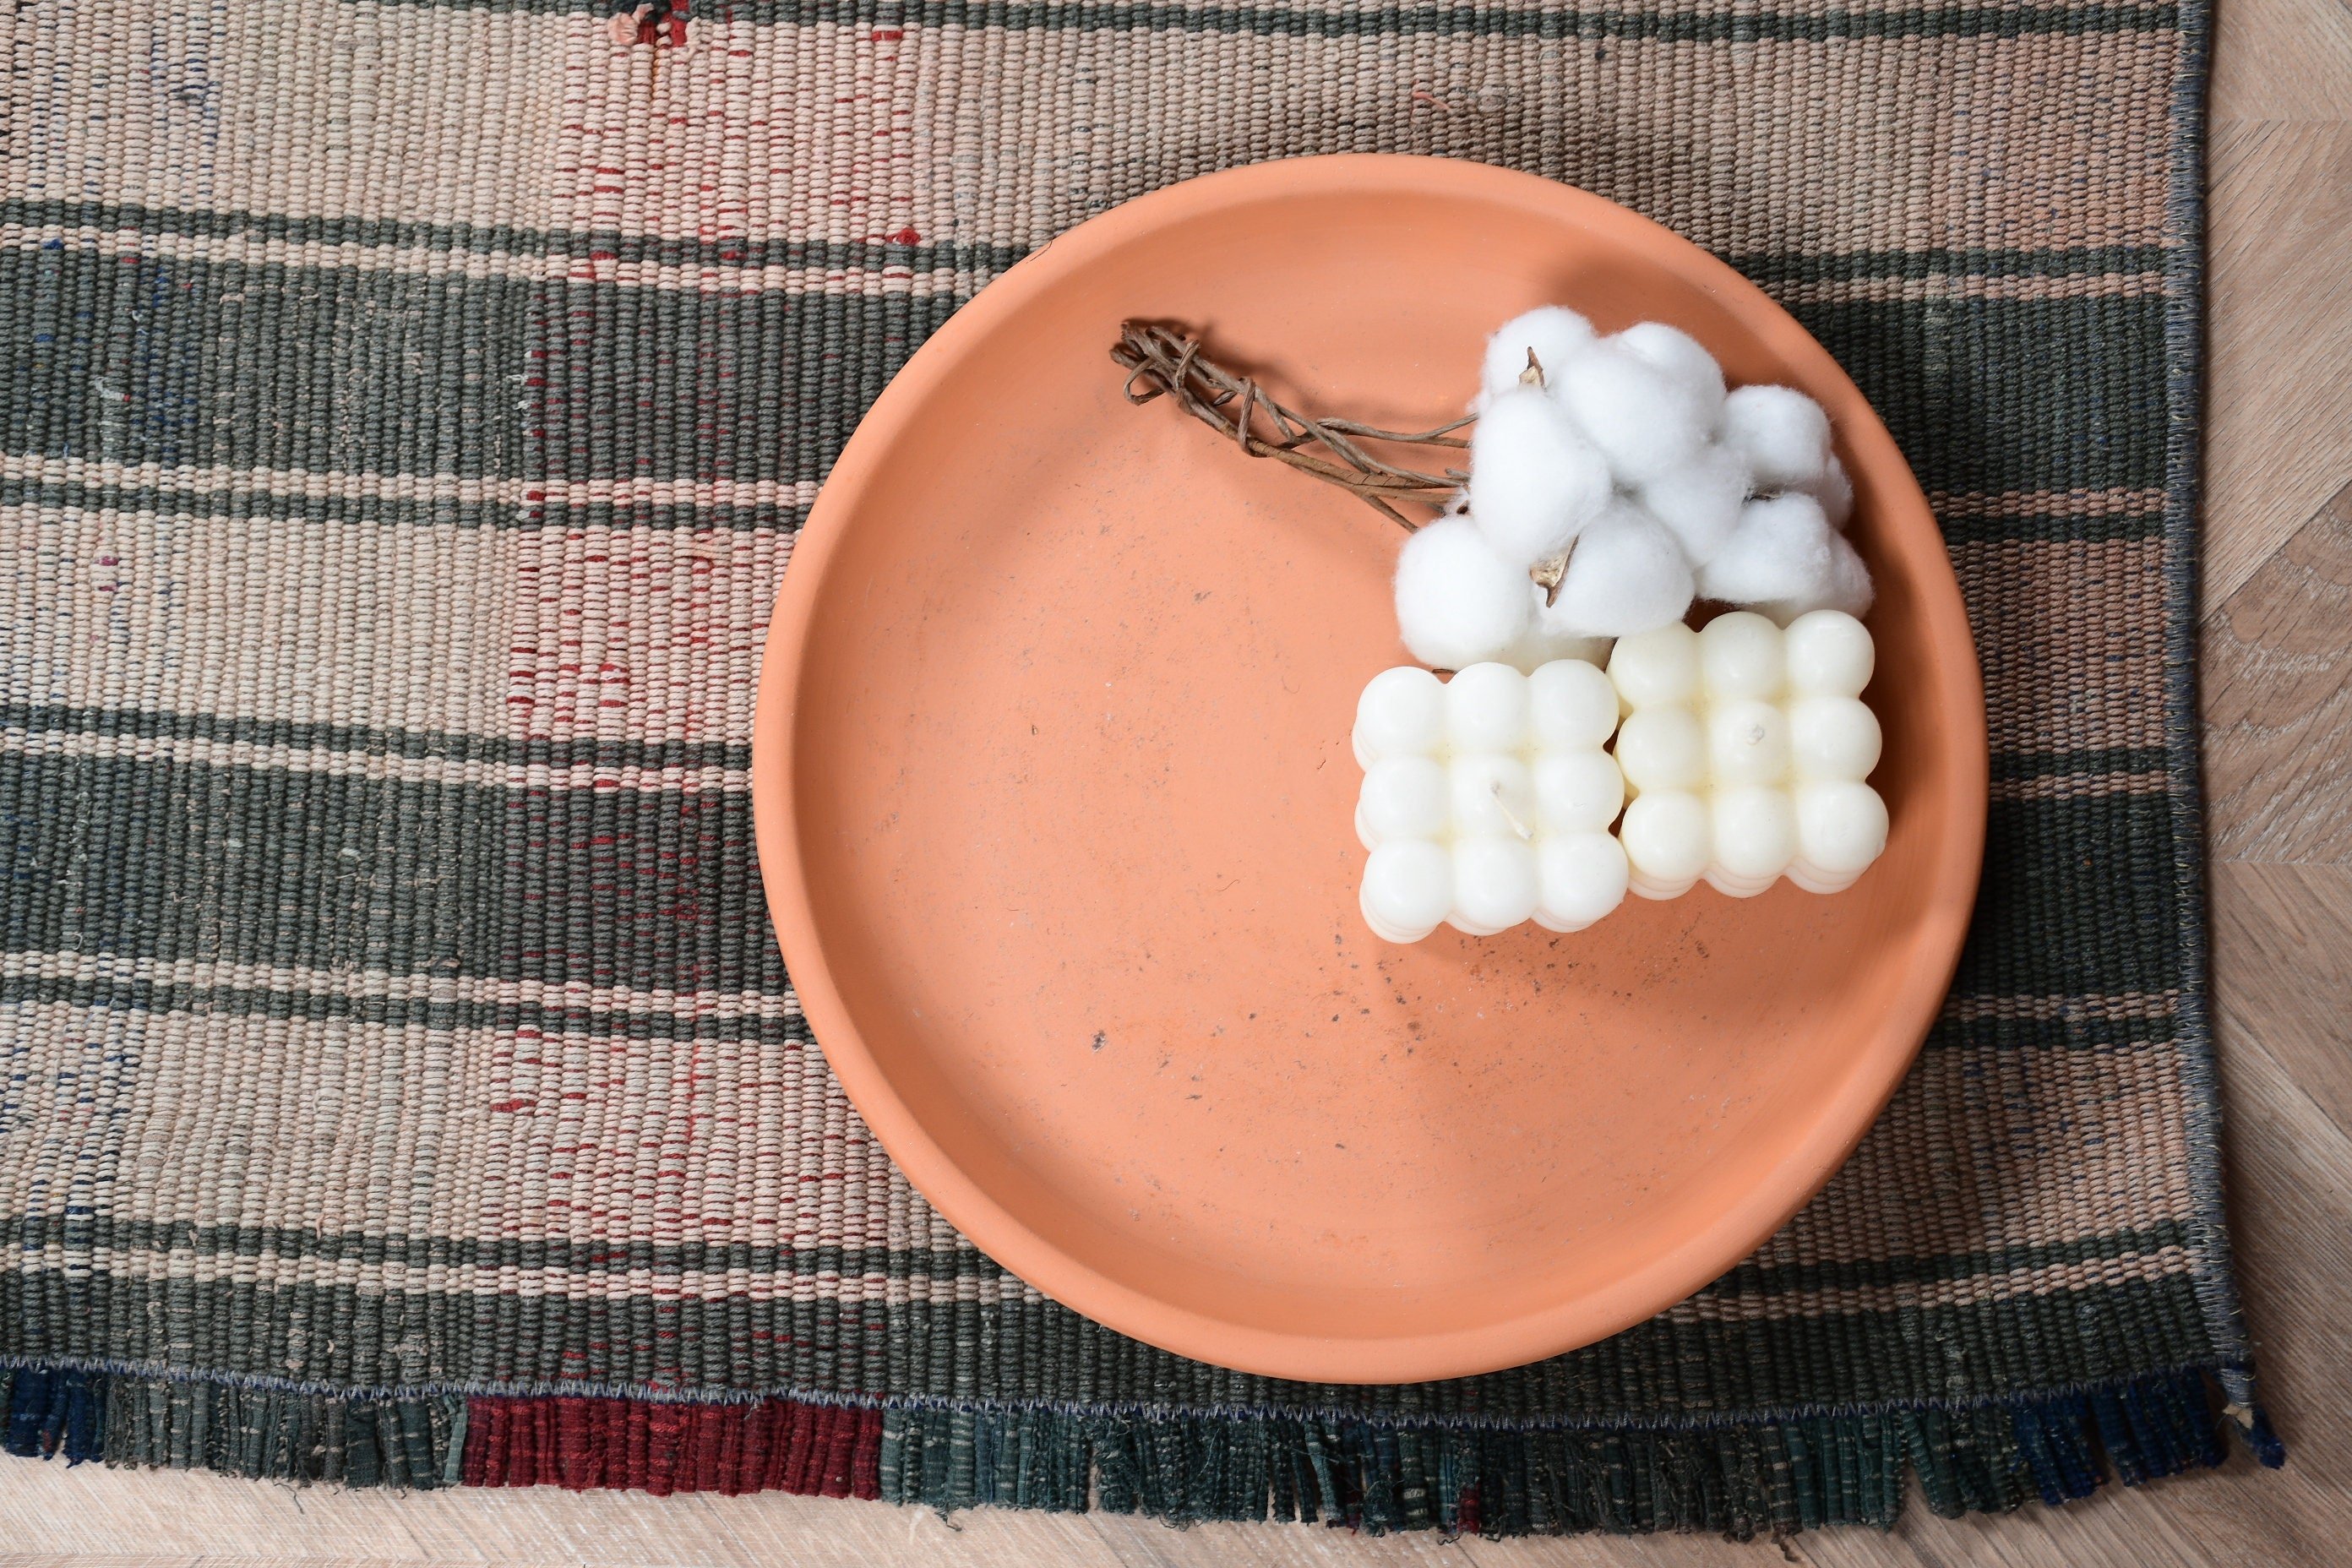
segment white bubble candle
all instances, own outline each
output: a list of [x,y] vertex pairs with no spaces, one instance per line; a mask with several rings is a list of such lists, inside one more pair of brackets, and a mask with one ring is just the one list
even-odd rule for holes
[[1574,931],[1605,916],[1623,900],[1629,877],[1625,853],[1609,830],[1623,801],[1623,778],[1604,749],[1616,727],[1619,699],[1607,676],[1591,663],[1564,659],[1541,665],[1529,675],[1502,662],[1474,664],[1444,682],[1425,668],[1401,666],[1375,676],[1360,697],[1353,745],[1365,774],[1356,816],[1359,837],[1369,852],[1360,898],[1364,917],[1375,934],[1398,944],[1420,941],[1445,922],[1471,935],[1493,935],[1530,920],[1554,931]]
[[1719,616],[1696,633],[1678,623],[1618,640],[1607,669],[1623,710],[1615,752],[1629,798],[1620,829],[1632,891],[1654,899],[1676,898],[1702,878],[1728,897],[1753,897],[1784,876],[1808,891],[1834,892],[1853,884],[1884,849],[1889,826],[1885,804],[1865,781],[1880,757],[1881,728],[1860,695],[1874,671],[1874,649],[1866,627],[1841,610],[1819,610],[1797,617],[1784,632],[1762,615],[1739,611]]

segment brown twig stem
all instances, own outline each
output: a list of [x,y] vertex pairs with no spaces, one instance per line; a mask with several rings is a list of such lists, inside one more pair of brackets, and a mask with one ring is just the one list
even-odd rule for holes
[[1458,468],[1427,472],[1384,460],[1366,447],[1404,447],[1462,450],[1469,444],[1454,433],[1475,421],[1472,415],[1423,432],[1398,432],[1344,418],[1308,416],[1270,397],[1254,379],[1229,370],[1205,356],[1200,339],[1173,323],[1128,321],[1111,356],[1129,372],[1124,394],[1134,405],[1169,395],[1184,412],[1228,437],[1251,457],[1268,458],[1349,491],[1408,531],[1421,526],[1395,503],[1414,503],[1442,512],[1467,478]]

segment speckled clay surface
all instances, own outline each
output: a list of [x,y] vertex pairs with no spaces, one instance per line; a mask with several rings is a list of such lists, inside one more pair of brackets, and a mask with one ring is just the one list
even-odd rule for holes
[[[1349,157],[1262,165],[1161,191],[1083,226],[995,283],[920,350],[850,442],[796,547],[765,657],[753,768],[760,847],[777,931],[814,1032],[869,1124],[919,1187],[982,1247],[1050,1295],[1124,1331],[1184,1353],[1257,1372],[1337,1382],[1421,1379],[1495,1369],[1591,1342],[1663,1309],[1739,1258],[1820,1187],[1885,1102],[1938,1005],[1969,913],[1981,851],[1987,745],[1978,668],[1957,587],[1926,503],[1889,438],[1827,354],[1757,289],[1665,230],[1584,193],[1478,165]],[[1511,312],[1547,300],[1575,304],[1604,329],[1660,318],[1697,334],[1737,382],[1789,380],[1829,406],[1862,500],[1853,532],[1882,587],[1872,616],[1892,837],[1885,857],[1845,894],[1633,900],[1590,931],[1381,943],[1359,915],[1350,722],[1365,679],[1401,658],[1386,585],[1400,531],[1347,496],[1233,452],[1169,407],[1129,408],[1107,351],[1129,314],[1196,322],[1296,401],[1405,427],[1450,416],[1474,389],[1483,336]]]

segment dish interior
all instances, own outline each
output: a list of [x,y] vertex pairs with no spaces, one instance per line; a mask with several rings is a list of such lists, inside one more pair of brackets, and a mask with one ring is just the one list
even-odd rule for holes
[[[1967,636],[1942,547],[1907,469],[1851,384],[1797,326],[1697,252],[1593,199],[1505,201],[1423,187],[1282,189],[1195,205],[1055,264],[1054,247],[999,285],[1018,298],[943,333],[939,361],[896,386],[820,507],[823,581],[803,585],[789,699],[792,867],[810,931],[779,917],[818,1033],[886,1143],[948,1214],[1017,1271],[1126,1331],[1233,1365],[1339,1379],[1434,1375],[1566,1348],[1639,1320],[1731,1263],[1827,1179],[1902,1071],[1948,977],[1973,887],[1983,743]],[[1521,308],[1568,301],[1606,329],[1662,318],[1698,335],[1738,383],[1790,381],[1829,405],[1861,499],[1854,535],[1882,586],[1872,625],[1892,837],[1885,857],[1847,893],[1632,900],[1590,931],[1382,944],[1359,916],[1350,722],[1364,681],[1401,661],[1387,584],[1402,531],[1344,493],[1237,453],[1166,403],[1130,408],[1107,350],[1129,314],[1188,321],[1290,403],[1405,428],[1441,423],[1464,408],[1485,334]]]

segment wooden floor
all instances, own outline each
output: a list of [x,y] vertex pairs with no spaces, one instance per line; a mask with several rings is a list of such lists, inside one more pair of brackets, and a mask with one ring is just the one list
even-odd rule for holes
[[2171,1563],[2329,1565],[2352,1552],[2352,1057],[2345,1020],[2352,1016],[2352,0],[2221,0],[2211,163],[2214,339],[2205,629],[2209,763],[2213,797],[2215,951],[2232,1209],[2267,1404],[2294,1456],[2284,1474],[2260,1473],[2241,1455],[2221,1474],[1994,1520],[1939,1521],[1916,1505],[1891,1536],[1847,1530],[1739,1546],[1709,1538],[1494,1542],[1412,1537],[1375,1541],[1314,1528],[1212,1526],[1182,1531],[1126,1519],[975,1511],[949,1521],[921,1510],[772,1495],[737,1500],[538,1491],[383,1495],[241,1482],[222,1478],[0,1460],[0,1562],[309,1564],[413,1563],[803,1565],[898,1563],[973,1568],[1235,1568],[1244,1564],[1985,1564],[2147,1568]]

